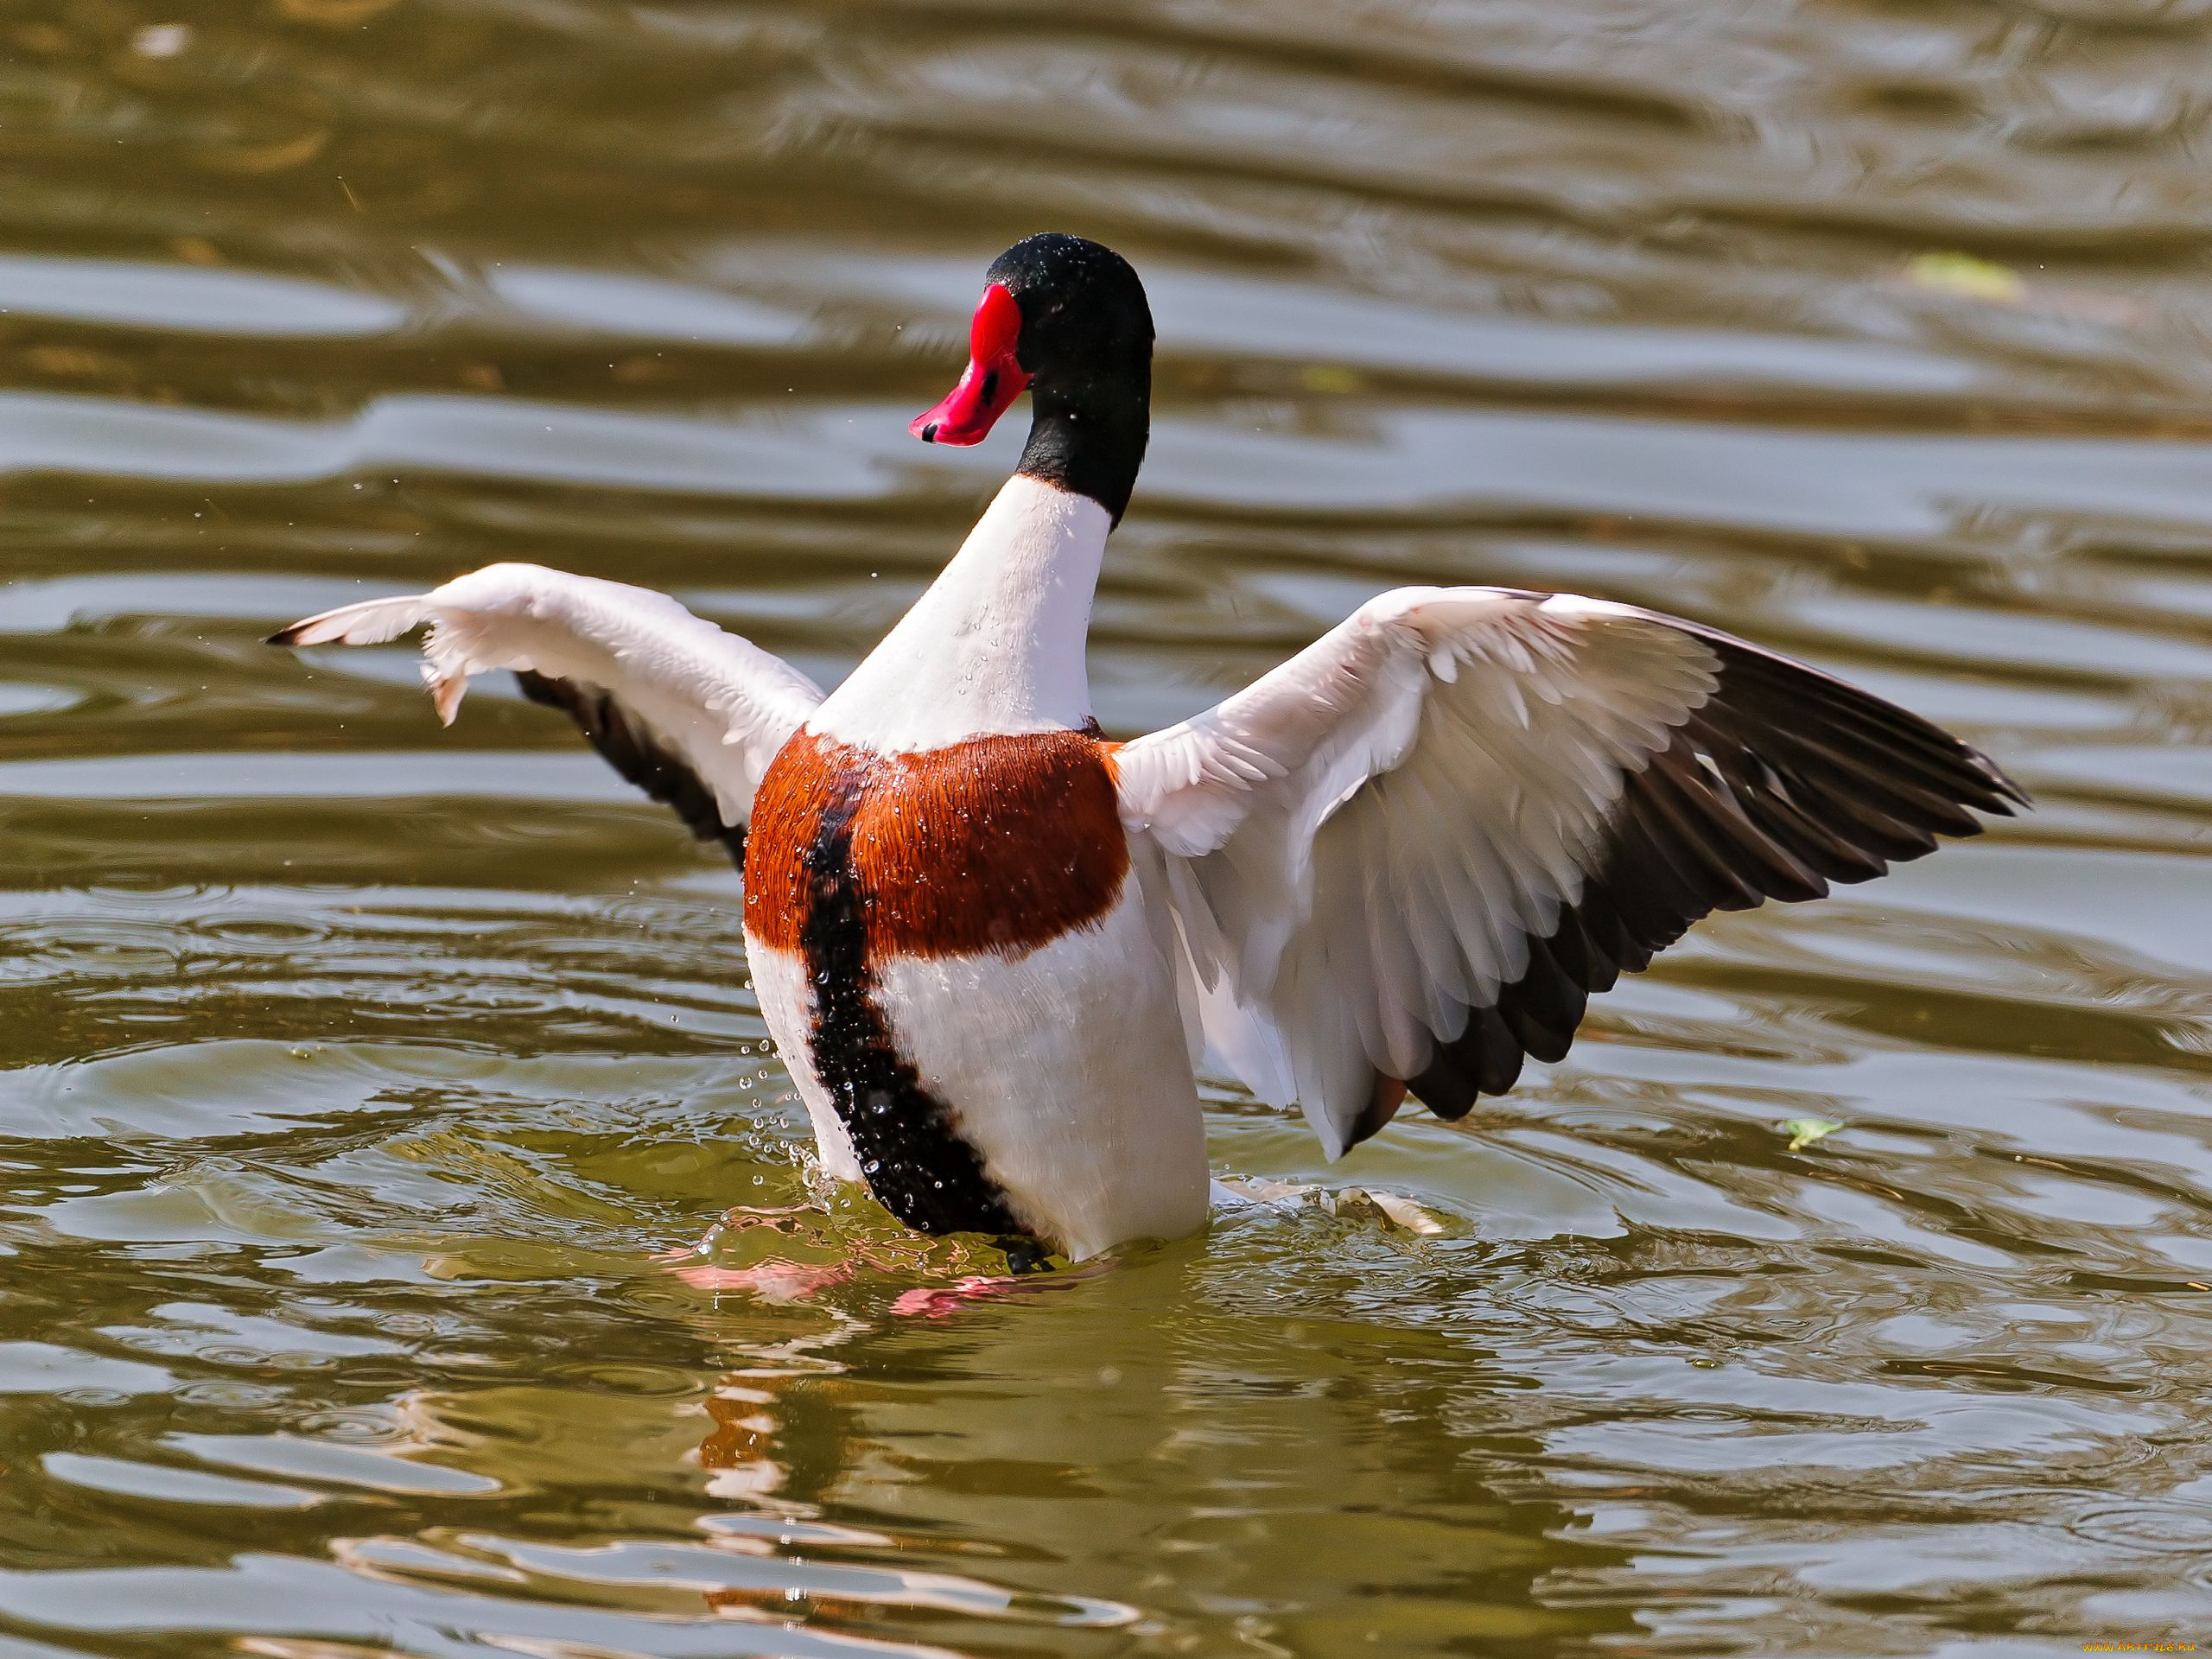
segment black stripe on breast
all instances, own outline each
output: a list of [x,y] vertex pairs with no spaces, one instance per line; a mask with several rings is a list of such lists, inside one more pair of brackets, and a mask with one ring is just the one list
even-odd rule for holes
[[862,779],[849,774],[836,779],[802,858],[808,894],[798,941],[816,1010],[809,1044],[815,1070],[849,1137],[866,1183],[876,1199],[906,1225],[931,1235],[970,1230],[1001,1235],[1027,1235],[974,1148],[957,1132],[949,1107],[924,1089],[913,1067],[899,1055],[875,997],[876,980],[869,960],[864,907],[852,856],[851,821],[861,803]]
[[746,828],[725,824],[714,793],[685,761],[665,748],[642,723],[632,719],[613,696],[599,688],[519,669],[515,677],[523,693],[531,701],[567,712],[594,748],[621,777],[655,800],[672,808],[697,839],[721,841],[741,869],[744,860]]

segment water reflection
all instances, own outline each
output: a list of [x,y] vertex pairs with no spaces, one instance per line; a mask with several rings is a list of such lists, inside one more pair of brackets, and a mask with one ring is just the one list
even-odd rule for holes
[[[476,0],[34,0],[0,18],[0,1161],[1,1652],[15,1655],[615,1655],[2074,1652],[2085,1639],[2198,1639],[2212,1612],[2212,1444],[2193,1383],[2212,1293],[2204,739],[2212,724],[2201,9],[2167,5],[1292,7],[484,4]],[[1412,1116],[1340,1168],[1232,1090],[1209,1096],[1217,1171],[1413,1193],[1444,1227],[1411,1234],[1360,1206],[1274,1204],[1033,1294],[964,1294],[981,1262],[810,1196],[801,1131],[745,981],[732,875],[605,774],[556,718],[492,687],[440,734],[401,652],[292,663],[257,643],[276,622],[501,557],[662,587],[832,682],[927,582],[1012,456],[1011,435],[962,455],[905,437],[957,350],[980,257],[1047,223],[1121,244],[1145,269],[1162,327],[1160,430],[1100,595],[1093,679],[1116,733],[1181,717],[1402,581],[1508,581],[1659,604],[1810,655],[1968,733],[2037,791],[2035,817],[1811,911],[1722,917],[1597,1007],[1576,1054],[1457,1130]],[[680,1277],[664,1262],[732,1207],[804,1222],[690,1262],[753,1278]],[[1783,1119],[1844,1125],[1792,1152]]]

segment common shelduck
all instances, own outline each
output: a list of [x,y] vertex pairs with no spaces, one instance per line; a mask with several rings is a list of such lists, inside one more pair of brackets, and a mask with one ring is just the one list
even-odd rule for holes
[[1988,759],[1926,721],[1827,675],[1703,626],[1605,600],[1492,587],[1407,588],[1377,596],[1292,659],[1201,715],[1128,742],[1108,741],[1093,716],[1084,656],[1095,585],[1147,449],[1154,327],[1142,284],[1123,257],[1078,236],[1036,234],[990,265],[957,386],[911,429],[925,442],[974,445],[1027,391],[1033,420],[1020,466],[933,585],[835,692],[657,592],[520,563],[491,565],[423,594],[350,604],[285,628],[278,645],[381,644],[428,622],[424,677],[448,723],[472,674],[512,669],[529,697],[567,710],[614,768],[741,861],[745,940],[763,1014],[810,1114],[823,1166],[923,1232],[979,1231],[1087,1257],[1128,1240],[1186,1234],[1206,1219],[1210,1181],[1196,1073],[1217,1067],[1277,1106],[1300,1105],[1331,1160],[1383,1128],[1410,1096],[1446,1120],[1514,1084],[1525,1057],[1562,1058],[1588,1001],[1711,911],[1812,898],[1923,855],[2026,798]]

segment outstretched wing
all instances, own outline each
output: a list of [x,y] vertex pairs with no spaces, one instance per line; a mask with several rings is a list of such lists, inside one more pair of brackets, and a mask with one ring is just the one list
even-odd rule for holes
[[1978,833],[1970,809],[2006,814],[2026,796],[1985,757],[1930,723],[1831,677],[1716,631],[1625,605],[1496,588],[1408,588],[1379,596],[1303,652],[1208,712],[1123,746],[1116,753],[1124,824],[1151,846],[1195,980],[1192,998],[1209,1050],[1267,1100],[1300,1103],[1332,1158],[1386,1124],[1408,1090],[1447,1119],[1512,1086],[1526,1054],[1554,1061],[1566,1053],[1588,1001],[1713,911],[1815,897],[1935,849],[1936,836]]
[[496,669],[514,670],[526,696],[569,712],[596,749],[626,779],[676,810],[699,839],[721,839],[739,859],[753,794],[772,758],[822,700],[821,690],[789,664],[651,590],[524,564],[504,563],[483,568],[426,594],[354,603],[307,619],[270,637],[276,645],[382,644],[428,623],[423,674],[442,722],[451,724],[472,675]]

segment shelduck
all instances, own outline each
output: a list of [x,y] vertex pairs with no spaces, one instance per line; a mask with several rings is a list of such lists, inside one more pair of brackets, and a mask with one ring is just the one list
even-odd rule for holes
[[283,630],[277,645],[382,644],[427,623],[425,679],[448,724],[473,674],[512,669],[529,697],[565,709],[616,770],[741,862],[747,948],[763,1013],[810,1115],[823,1166],[923,1232],[978,1231],[1088,1257],[1129,1239],[1181,1236],[1205,1221],[1210,1183],[1196,1074],[1214,1067],[1278,1107],[1299,1106],[1332,1160],[1384,1128],[1410,1097],[1446,1120],[1513,1086],[1526,1057],[1562,1058],[1588,1002],[1712,911],[1813,898],[1923,855],[2026,798],[1988,759],[1928,721],[1834,677],[1700,624],[1604,600],[1491,587],[1407,588],[1374,598],[1306,649],[1206,712],[1124,744],[1106,741],[1092,715],[1084,658],[1091,604],[1109,535],[1127,508],[1147,442],[1154,327],[1141,283],[1121,256],[1081,237],[1043,233],[1015,244],[989,267],[959,384],[912,427],[925,442],[976,444],[1027,391],[1034,416],[1020,464],[934,584],[835,692],[658,593],[525,564],[495,564],[422,594],[347,605]]

